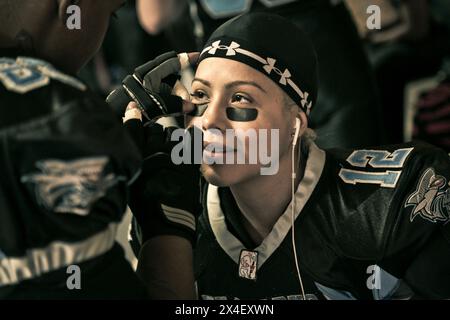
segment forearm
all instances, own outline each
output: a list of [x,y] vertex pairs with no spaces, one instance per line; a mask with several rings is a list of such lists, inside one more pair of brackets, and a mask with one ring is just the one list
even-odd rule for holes
[[141,25],[148,33],[153,34],[157,34],[160,32],[178,18],[183,11],[187,3],[186,0],[137,0],[137,11],[139,20]]
[[150,299],[196,299],[194,280],[192,247],[189,241],[183,238],[175,236],[164,235],[153,237],[144,244],[140,252],[137,274],[146,285]]

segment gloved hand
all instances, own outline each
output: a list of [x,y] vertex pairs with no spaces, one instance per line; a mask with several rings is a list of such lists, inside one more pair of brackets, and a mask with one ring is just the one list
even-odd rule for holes
[[[178,143],[170,140],[171,135],[174,130],[180,130],[179,128],[171,127],[165,129],[158,124],[147,127],[142,127],[144,131],[143,145],[146,152],[141,175],[130,187],[129,205],[134,217],[132,228],[140,246],[153,236],[164,235],[175,235],[183,237],[194,243],[195,239],[196,223],[197,216],[201,213],[200,192],[200,169],[198,164],[174,164],[171,154],[173,147]],[[142,125],[139,120],[130,120],[126,122],[126,127]],[[191,128],[188,132],[193,138],[195,128]]]
[[[192,158],[190,163],[175,164],[171,158],[172,148],[180,142],[171,140],[171,136],[174,130],[181,130],[173,127],[165,129],[158,124],[154,123],[154,119],[164,116],[189,112],[195,109],[193,105],[171,94],[176,91],[170,86],[174,84],[173,76],[185,62],[181,61],[173,52],[161,56],[150,62],[136,69],[135,74],[126,78],[123,83],[123,87],[108,97],[109,103],[117,108],[124,109],[121,103],[129,104],[124,118],[124,125],[140,150],[144,158],[141,175],[130,187],[129,206],[134,216],[131,235],[135,237],[132,246],[136,254],[142,244],[151,238],[160,235],[177,235],[187,239],[193,243],[195,239],[196,218],[200,213],[200,179],[199,164],[193,164]],[[191,128],[189,131],[191,139],[185,142],[193,155],[193,137],[201,137],[201,132],[193,133],[198,129]],[[188,56],[192,62],[196,58],[196,54]],[[119,98],[125,94],[127,98]],[[131,100],[135,102],[128,103]]]
[[128,75],[123,81],[121,87],[111,92],[106,101],[117,115],[123,116],[127,106],[133,100],[141,111],[144,121],[154,121],[160,117],[166,115],[180,115],[187,112],[192,111],[192,106],[183,102],[182,98],[189,101],[189,94],[179,81],[179,77],[178,72],[188,67],[190,63],[197,59],[198,54],[194,53],[189,54],[183,53],[178,55],[174,52],[169,52],[159,56],[143,65],[136,68],[133,75]]

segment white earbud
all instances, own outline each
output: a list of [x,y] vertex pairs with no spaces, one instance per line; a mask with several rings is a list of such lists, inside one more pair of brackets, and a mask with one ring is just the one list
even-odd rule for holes
[[293,145],[294,147],[297,143],[298,137],[300,130],[301,123],[299,118],[296,118],[295,131],[295,133],[293,139]]

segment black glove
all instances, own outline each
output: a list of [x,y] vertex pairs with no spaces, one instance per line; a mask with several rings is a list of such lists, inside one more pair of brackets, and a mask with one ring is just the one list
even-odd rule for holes
[[[163,129],[160,125],[154,123],[154,119],[164,116],[183,113],[183,107],[181,98],[171,95],[172,88],[177,79],[176,74],[181,68],[180,58],[173,52],[158,57],[154,60],[136,69],[133,76],[128,76],[123,82],[123,87],[112,93],[106,101],[122,115],[130,101],[135,101],[144,118],[144,123],[137,119],[127,120],[124,125],[140,150],[144,159],[141,176],[130,186],[129,206],[134,216],[131,235],[135,234],[135,242],[131,244],[136,254],[139,247],[149,239],[158,235],[177,235],[187,239],[193,243],[195,239],[196,218],[200,211],[200,180],[199,165],[189,164],[182,164],[176,165],[172,162],[171,153],[174,146],[180,142],[171,141],[171,134],[176,128]],[[194,155],[192,145],[194,141],[190,139],[187,147],[192,149],[190,154]],[[194,131],[199,129],[190,128],[189,132],[194,138]],[[201,133],[197,133],[196,137],[201,137]],[[197,158],[201,159],[201,153]]]
[[[145,158],[140,176],[130,187],[129,205],[134,217],[132,228],[132,234],[138,239],[137,243],[132,244],[136,255],[139,250],[139,247],[149,239],[158,235],[175,235],[183,237],[194,243],[197,217],[201,213],[200,192],[200,176],[199,165],[191,164],[174,164],[171,158],[171,152],[174,146],[179,143],[170,139],[173,130],[180,129],[172,127],[164,129],[158,123],[148,127],[143,126],[141,121],[134,119],[126,122],[125,126],[134,135],[143,133],[140,139],[141,146],[144,146]],[[194,141],[192,140],[183,142],[189,144],[186,148],[193,148]],[[192,128],[187,131],[194,138],[194,131],[200,129]],[[196,133],[198,137],[202,133]]]
[[159,56],[153,60],[135,69],[134,74],[126,77],[123,81],[121,87],[111,92],[106,101],[118,116],[122,117],[128,104],[132,101],[136,102],[143,115],[145,121],[155,120],[162,115],[182,115],[182,99],[178,96],[172,94],[172,90],[176,82],[179,78],[178,73],[181,69],[181,63],[178,55],[174,52],[169,52]]

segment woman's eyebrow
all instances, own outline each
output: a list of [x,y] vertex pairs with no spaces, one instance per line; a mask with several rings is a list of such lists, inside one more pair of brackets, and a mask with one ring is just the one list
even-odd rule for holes
[[268,92],[257,83],[253,81],[233,81],[235,82],[228,83],[225,87],[228,89],[236,86],[245,85],[250,85],[255,87],[262,91],[262,92],[266,93]]
[[[242,85],[250,85],[255,87],[262,91],[262,92],[266,93],[268,92],[257,83],[253,81],[233,81],[233,82],[226,84],[225,87],[226,89],[230,89],[230,88]],[[198,81],[206,86],[211,87],[211,83],[209,81],[199,78],[194,78],[192,82]]]
[[202,79],[198,78],[194,78],[192,81],[192,83],[196,81],[197,81],[205,85],[206,86],[211,87],[211,83],[209,81]]

